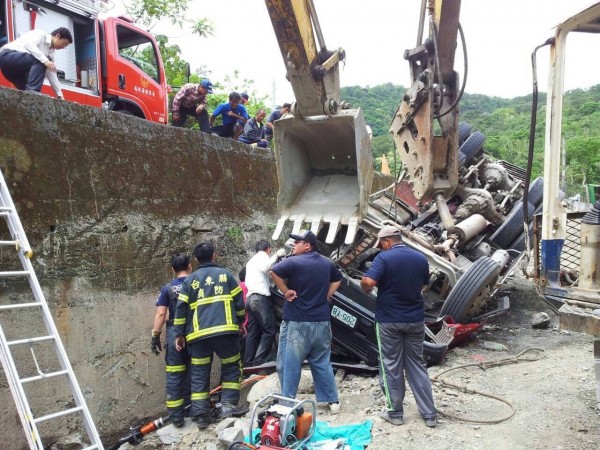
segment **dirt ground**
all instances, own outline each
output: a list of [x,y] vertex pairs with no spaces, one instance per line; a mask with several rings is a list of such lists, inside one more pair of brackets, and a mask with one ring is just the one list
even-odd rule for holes
[[[467,393],[434,382],[434,398],[441,415],[437,428],[427,428],[418,413],[410,389],[405,400],[405,425],[392,426],[378,418],[383,402],[376,377],[348,373],[340,384],[341,413],[334,417],[325,409],[319,408],[318,419],[336,425],[354,423],[369,419],[373,421],[371,450],[425,448],[460,449],[600,449],[600,410],[596,402],[592,336],[558,330],[558,319],[536,294],[532,282],[517,277],[506,284],[502,293],[510,298],[511,308],[508,314],[491,320],[470,342],[450,350],[443,364],[429,369],[430,376],[434,377],[447,369],[465,364],[486,363],[515,356],[531,347],[542,350],[528,352],[522,356],[534,359],[541,356],[537,361],[505,364],[490,368],[472,367],[453,371],[443,376],[445,380],[494,395],[514,406],[514,415],[506,420],[511,411],[508,405],[492,398]],[[216,447],[215,425],[211,425],[206,431],[200,432],[194,427],[177,443],[162,446],[156,436],[148,437],[137,449],[184,448],[202,450]],[[531,316],[542,310],[551,316],[551,326],[542,330],[531,329]],[[502,351],[484,349],[484,342],[502,344],[506,349]],[[498,423],[478,423],[481,419]],[[460,420],[445,415],[458,416]]]

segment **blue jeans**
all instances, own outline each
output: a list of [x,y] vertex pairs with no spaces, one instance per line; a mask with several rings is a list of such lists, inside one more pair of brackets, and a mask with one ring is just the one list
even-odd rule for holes
[[307,360],[310,366],[317,402],[333,403],[338,401],[338,392],[330,360],[332,332],[329,321],[319,322],[298,322],[285,320],[281,322],[277,362],[277,369],[283,397],[295,398],[299,384],[303,360]]
[[268,358],[276,336],[277,328],[273,302],[271,297],[253,293],[247,298],[246,307],[249,317],[244,358],[244,364],[246,367],[260,365],[266,362]]

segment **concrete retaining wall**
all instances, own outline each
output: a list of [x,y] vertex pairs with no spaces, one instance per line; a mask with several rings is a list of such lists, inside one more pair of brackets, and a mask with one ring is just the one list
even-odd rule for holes
[[[145,417],[164,413],[164,359],[149,353],[150,331],[155,310],[154,303],[159,287],[171,278],[168,262],[173,251],[190,252],[196,242],[208,239],[216,243],[220,263],[236,272],[246,261],[257,238],[269,238],[277,218],[276,207],[277,180],[272,152],[200,133],[150,123],[140,119],[21,92],[0,88],[0,164],[35,255],[32,262],[99,431],[104,436],[112,436]],[[27,445],[3,372],[0,380],[0,421],[3,425],[2,449],[20,449]],[[8,336],[31,336],[30,323],[37,322],[26,313],[0,317]],[[27,283],[0,280],[0,304],[22,301],[30,295]],[[14,248],[0,247],[1,271],[15,265]],[[35,405],[36,398],[53,399],[57,391],[52,387],[36,387],[30,394]],[[4,224],[0,224],[0,240],[8,238]]]

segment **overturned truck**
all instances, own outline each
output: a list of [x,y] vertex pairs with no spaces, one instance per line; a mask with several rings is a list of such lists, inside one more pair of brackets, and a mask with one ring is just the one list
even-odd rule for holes
[[[525,171],[504,161],[495,161],[483,151],[484,135],[458,120],[458,104],[464,88],[454,70],[454,52],[460,28],[458,21],[461,1],[452,0],[424,3],[417,47],[406,51],[404,55],[410,66],[412,81],[391,122],[390,131],[403,164],[403,171],[387,189],[371,194],[373,168],[370,144],[362,111],[352,108],[340,99],[338,64],[346,58],[343,49],[327,50],[312,0],[265,0],[296,99],[291,116],[277,121],[274,130],[275,152],[279,182],[278,207],[281,216],[272,238],[278,239],[289,221],[294,234],[307,227],[317,235],[319,252],[333,260],[344,273],[344,281],[334,296],[331,307],[334,352],[374,367],[378,366],[374,314],[376,293],[364,294],[358,282],[379,251],[374,245],[378,231],[386,224],[401,229],[405,244],[424,254],[429,261],[430,277],[424,293],[428,326],[424,354],[430,366],[441,361],[449,345],[457,343],[487,319],[509,308],[508,298],[495,299],[497,288],[516,268],[523,256],[530,237],[529,222],[542,203],[543,183],[541,178],[529,184]],[[434,24],[427,39],[422,39],[426,15]],[[282,302],[281,293],[273,293]]]

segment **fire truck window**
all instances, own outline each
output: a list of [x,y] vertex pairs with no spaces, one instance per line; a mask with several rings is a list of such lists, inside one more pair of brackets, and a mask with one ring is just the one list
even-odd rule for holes
[[158,65],[158,61],[155,48],[152,41],[147,37],[131,29],[121,26],[117,26],[117,35],[119,51],[120,56],[129,61],[143,71],[157,82],[160,83]]
[[7,37],[6,14],[6,6],[4,1],[0,2],[0,47],[7,43]]

